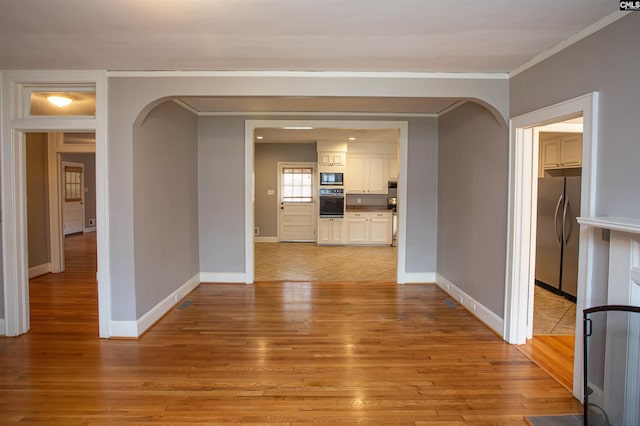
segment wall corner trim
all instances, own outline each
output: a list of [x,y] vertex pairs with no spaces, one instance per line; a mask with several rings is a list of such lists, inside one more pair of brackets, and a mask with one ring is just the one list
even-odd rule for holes
[[247,277],[245,273],[235,273],[229,272],[225,273],[211,272],[200,272],[200,283],[247,283]]
[[436,272],[409,273],[405,273],[400,275],[398,279],[398,284],[415,283],[436,283]]
[[456,302],[460,304],[473,315],[491,329],[499,336],[503,339],[504,320],[474,299],[454,284],[439,274],[436,275],[436,283],[439,287],[453,298]]
[[110,337],[139,337],[166,314],[170,310],[183,298],[200,284],[200,274],[198,273],[191,278],[168,296],[147,312],[136,321],[110,321]]

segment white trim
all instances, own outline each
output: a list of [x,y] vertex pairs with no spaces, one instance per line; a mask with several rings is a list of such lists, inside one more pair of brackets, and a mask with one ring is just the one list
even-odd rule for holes
[[29,268],[29,279],[46,274],[50,272],[51,272],[51,265],[50,263],[47,263],[39,265]]
[[437,286],[452,297],[456,302],[465,307],[468,311],[496,333],[497,334],[502,337],[502,333],[504,328],[504,320],[473,298],[454,284],[441,275],[437,274],[436,282]]
[[138,336],[141,335],[158,321],[187,295],[197,287],[200,283],[200,273],[197,273],[186,282],[137,320],[137,330]]
[[168,296],[147,312],[136,321],[109,321],[110,337],[119,338],[136,338],[140,336],[159,320],[200,284],[200,272],[191,278]]
[[[27,257],[24,146],[24,131],[67,131],[76,130],[96,132],[96,167],[97,219],[102,225],[98,231],[98,312],[101,337],[109,337],[110,301],[108,219],[106,161],[106,74],[102,71],[13,71],[2,73],[2,86],[1,159],[0,195],[2,199],[2,243],[5,320],[6,335],[13,336],[25,333],[29,330],[28,272]],[[79,83],[96,85],[96,119],[83,117],[35,117],[22,118],[20,84],[29,85],[56,86]]]
[[[353,128],[366,129],[395,128],[399,129],[400,157],[400,167],[397,192],[397,196],[401,203],[407,200],[408,121],[382,121],[332,120],[251,120],[247,119],[245,123],[245,222],[245,259],[246,283],[254,283],[254,241],[253,237],[255,208],[254,203],[255,197],[254,193],[255,189],[254,181],[255,177],[254,166],[254,128],[310,126],[317,128]],[[397,283],[405,283],[406,253],[406,237],[407,209],[400,209],[398,217],[398,239],[397,272]]]
[[405,272],[402,277],[398,279],[398,284],[414,284],[419,283],[432,284],[436,282],[436,272],[410,273]]
[[[534,150],[535,144],[533,128],[582,114],[583,118],[582,184],[581,191],[581,214],[587,217],[594,215],[597,174],[597,113],[598,93],[594,92],[583,96],[510,119],[508,219],[505,288],[504,339],[511,344],[523,344],[530,333],[531,324],[528,320],[528,311],[535,267],[535,251],[534,246],[536,217],[534,197],[537,179],[537,171],[534,167],[537,154]],[[581,312],[585,306],[590,306],[593,270],[598,266],[593,266],[594,234],[591,227],[580,227],[580,239],[578,277],[577,312]],[[574,367],[574,396],[582,402],[582,395],[582,322],[576,320],[576,331]]]
[[97,229],[96,226],[91,226],[93,227],[87,227],[83,229],[83,233],[87,233],[96,232]]
[[279,241],[278,237],[254,237],[254,242],[259,243],[278,243]]
[[363,72],[341,71],[107,71],[107,77],[259,77],[292,78],[306,77],[311,78],[367,78],[390,79],[473,79],[496,80],[506,80],[510,77],[508,73],[466,73],[462,72],[458,73],[448,72]]
[[207,272],[200,272],[200,283],[244,283],[251,284],[247,279],[247,274],[239,272],[240,273],[235,273],[227,272],[229,273]]
[[614,12],[575,34],[551,48],[546,50],[524,64],[513,70],[507,75],[511,78],[540,63],[559,52],[584,39],[632,12],[618,11]]
[[109,329],[111,334],[110,337],[118,338],[135,338],[139,337],[138,330],[138,325],[136,321],[109,321]]
[[206,112],[197,112],[197,116],[252,116],[257,117],[290,116],[301,117],[299,116],[320,117],[324,116],[335,117],[339,117],[343,116],[348,117],[378,117],[425,118],[438,118],[441,113],[403,113],[381,112],[295,112],[291,111],[269,112],[258,112],[254,111],[238,112]]
[[632,218],[608,217],[579,217],[577,219],[579,224],[592,227],[612,230],[632,233],[636,234],[640,234],[640,219]]

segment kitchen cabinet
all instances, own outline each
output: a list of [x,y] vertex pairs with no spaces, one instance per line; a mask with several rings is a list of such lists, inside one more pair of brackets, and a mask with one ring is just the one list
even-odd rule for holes
[[540,160],[543,170],[581,167],[582,153],[582,134],[567,134],[553,138],[541,141]]
[[346,152],[318,152],[318,162],[320,167],[329,168],[337,168],[344,167],[346,162]]
[[350,154],[347,159],[346,176],[346,193],[373,194],[388,194],[388,181],[389,177],[388,168],[388,157],[384,155]]
[[388,180],[397,181],[398,179],[398,175],[399,167],[398,160],[397,156],[389,156],[387,157],[388,167]]
[[392,213],[385,211],[383,212],[361,212],[355,213],[351,212],[346,214],[347,226],[347,244],[362,245],[390,245],[392,241]]
[[344,244],[345,240],[345,232],[344,219],[340,218],[321,218],[318,222],[318,232],[317,245],[335,245]]

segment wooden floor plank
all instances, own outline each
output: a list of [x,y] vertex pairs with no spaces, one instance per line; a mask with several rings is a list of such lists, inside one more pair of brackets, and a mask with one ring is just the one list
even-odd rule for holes
[[[66,271],[67,278],[49,275],[31,281],[32,332],[16,338],[0,338],[0,423],[14,422],[71,424],[82,423],[174,423],[202,422],[212,424],[349,424],[360,423],[380,425],[524,424],[524,415],[580,413],[581,407],[569,392],[515,348],[502,341],[434,285],[398,285],[387,282],[260,282],[250,286],[238,284],[202,284],[186,297],[191,304],[183,309],[174,308],[139,340],[102,340],[97,338],[97,292],[94,270],[79,259],[74,261],[82,272]],[[79,251],[89,241],[73,241]]]

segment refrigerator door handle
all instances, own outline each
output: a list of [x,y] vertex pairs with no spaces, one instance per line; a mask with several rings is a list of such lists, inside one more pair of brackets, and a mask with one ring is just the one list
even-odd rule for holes
[[562,225],[563,225],[562,229],[562,233],[564,244],[567,244],[568,241],[571,233],[571,223],[567,224],[566,219],[567,212],[570,208],[570,204],[569,200],[567,200],[564,206],[563,211]]
[[560,206],[562,202],[563,198],[563,195],[561,194],[558,199],[555,210],[554,217],[554,226],[556,241],[559,247],[560,245],[561,247],[562,243],[561,236],[558,230],[558,217]]

